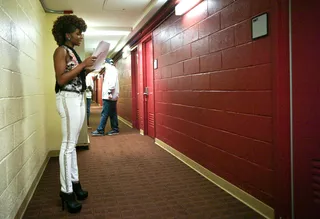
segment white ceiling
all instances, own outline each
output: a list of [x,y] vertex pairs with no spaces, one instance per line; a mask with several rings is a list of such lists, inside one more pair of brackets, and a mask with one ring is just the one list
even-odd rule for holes
[[74,14],[84,19],[88,26],[88,30],[102,30],[129,31],[127,35],[98,35],[92,36],[85,35],[84,45],[86,52],[91,52],[101,40],[105,40],[111,44],[111,48],[110,51],[116,47],[120,47],[136,32],[141,28],[143,24],[147,22],[150,17],[156,13],[167,0],[42,0],[47,9],[56,10],[72,10]]

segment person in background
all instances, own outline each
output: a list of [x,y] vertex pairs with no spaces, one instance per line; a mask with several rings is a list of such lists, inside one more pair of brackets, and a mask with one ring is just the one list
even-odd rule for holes
[[83,190],[79,181],[79,177],[77,161],[76,145],[85,117],[85,107],[84,92],[86,89],[86,83],[85,79],[87,74],[91,71],[87,69],[92,66],[96,60],[96,57],[90,56],[82,62],[74,47],[80,45],[83,39],[82,32],[86,31],[87,26],[84,20],[74,15],[65,15],[57,18],[53,24],[52,33],[58,46],[55,51],[53,57],[56,82],[55,86],[56,100],[56,104],[58,112],[61,118],[62,137],[62,141],[59,158],[60,174],[60,185],[61,183],[60,195],[63,211],[66,204],[69,213],[76,213],[81,210],[82,204],[75,199],[82,200],[88,198],[88,192]]
[[97,129],[91,133],[94,136],[101,136],[105,135],[105,127],[109,116],[110,118],[111,126],[111,130],[106,135],[112,135],[119,134],[118,120],[117,111],[117,102],[119,95],[119,88],[118,71],[114,65],[114,63],[112,59],[107,58],[105,62],[105,66],[100,73],[104,74],[104,78],[102,88],[103,110],[102,108],[100,123]]
[[87,74],[86,81],[87,86],[86,93],[86,98],[87,102],[86,100],[87,108],[87,124],[88,128],[92,128],[90,126],[90,110],[92,98],[93,89],[94,85],[91,73],[88,76]]

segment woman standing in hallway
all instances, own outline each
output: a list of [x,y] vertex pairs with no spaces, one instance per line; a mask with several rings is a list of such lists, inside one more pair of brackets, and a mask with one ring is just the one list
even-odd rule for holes
[[85,77],[88,72],[87,67],[92,66],[97,57],[89,57],[82,62],[80,58],[74,49],[74,46],[79,46],[83,39],[82,32],[86,31],[87,26],[84,20],[74,15],[65,15],[57,18],[53,26],[52,33],[58,46],[54,53],[54,63],[56,82],[55,88],[57,109],[61,117],[62,129],[62,141],[59,158],[60,172],[60,177],[61,189],[60,194],[63,210],[66,203],[67,208],[70,213],[75,213],[81,211],[82,205],[75,199],[82,200],[86,199],[88,195],[87,191],[82,190],[79,180],[76,150],[76,146],[81,128],[83,124],[85,116],[85,109],[84,92],[86,89]]

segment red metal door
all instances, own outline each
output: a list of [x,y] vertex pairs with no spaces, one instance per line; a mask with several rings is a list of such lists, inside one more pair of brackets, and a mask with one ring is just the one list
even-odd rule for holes
[[292,0],[291,14],[292,18],[292,98],[293,116],[292,120],[294,171],[294,209],[295,219],[315,219],[320,217],[320,75],[318,63],[320,58],[320,30],[314,21],[319,20],[319,14],[320,4],[318,0],[312,0],[307,2],[303,2],[299,0]]
[[144,43],[144,57],[145,55],[144,62],[144,70],[145,68],[144,75],[144,82],[145,86],[144,86],[145,118],[145,130],[147,135],[153,138],[155,137],[154,112],[155,109],[154,104],[154,82],[153,61],[153,47],[152,40],[148,40],[148,41]]

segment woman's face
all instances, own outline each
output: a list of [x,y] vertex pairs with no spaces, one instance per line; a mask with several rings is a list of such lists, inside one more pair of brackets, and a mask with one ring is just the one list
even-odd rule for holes
[[81,43],[83,39],[83,35],[81,31],[79,29],[75,29],[77,30],[72,33],[68,34],[71,42],[74,45],[79,46]]

